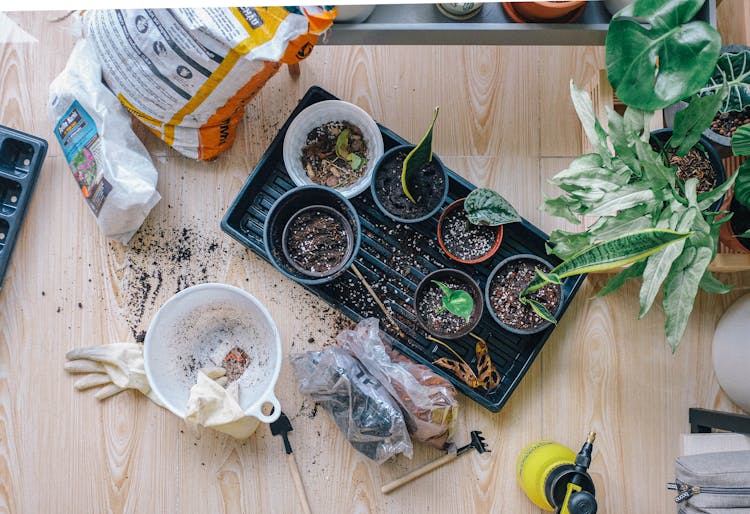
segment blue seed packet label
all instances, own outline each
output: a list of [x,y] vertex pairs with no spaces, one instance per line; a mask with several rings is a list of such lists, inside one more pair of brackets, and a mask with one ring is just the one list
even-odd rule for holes
[[76,99],[64,115],[55,126],[55,134],[63,150],[64,155],[74,177],[87,203],[97,217],[108,195],[112,189],[111,184],[104,178],[104,160],[102,154],[101,142],[96,125],[91,117]]

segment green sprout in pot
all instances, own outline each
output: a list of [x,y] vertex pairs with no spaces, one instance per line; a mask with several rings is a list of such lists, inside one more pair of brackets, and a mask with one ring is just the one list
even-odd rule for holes
[[517,212],[509,202],[498,193],[490,189],[484,188],[478,188],[469,193],[464,202],[464,209],[468,219],[473,225],[492,226],[497,226],[522,221]]
[[468,321],[474,309],[474,301],[471,295],[466,291],[459,289],[454,290],[444,283],[436,280],[431,281],[438,286],[443,294],[441,299],[442,305],[441,310],[446,310],[451,313]]
[[366,157],[356,154],[351,148],[351,132],[348,128],[341,131],[337,138],[335,146],[335,151],[337,156],[348,161],[353,170],[356,171],[366,164]]
[[433,117],[427,131],[418,144],[407,155],[404,160],[402,168],[401,180],[403,191],[406,196],[412,203],[416,203],[417,201],[409,190],[409,187],[415,175],[432,161],[433,154],[432,149],[432,137],[433,129],[440,109],[436,106]]

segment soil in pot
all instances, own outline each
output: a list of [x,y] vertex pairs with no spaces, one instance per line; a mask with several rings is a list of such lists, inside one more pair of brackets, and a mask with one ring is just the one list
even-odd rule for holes
[[293,217],[288,226],[285,243],[289,257],[303,270],[314,273],[321,274],[330,271],[347,259],[350,246],[346,228],[342,220],[322,209],[312,208],[303,211]]
[[470,222],[462,205],[447,212],[441,223],[441,235],[443,244],[448,252],[459,259],[469,261],[478,259],[490,252],[493,247],[498,234],[498,228],[484,225],[476,225]]
[[714,132],[720,135],[731,138],[736,130],[743,125],[750,123],[750,106],[741,111],[719,112],[712,122],[710,129]]
[[[303,147],[301,160],[308,176],[314,183],[330,187],[339,188],[344,187],[356,181],[365,174],[366,168],[367,144],[362,135],[361,129],[347,121],[331,121],[317,127],[308,133],[306,140],[306,146]],[[338,138],[345,130],[349,130],[344,147],[345,152],[354,154],[358,157],[350,160],[339,155],[336,150]]]
[[707,156],[697,148],[693,147],[684,157],[677,156],[676,149],[671,148],[667,150],[667,155],[669,166],[677,166],[676,176],[684,182],[691,178],[698,178],[697,192],[702,193],[712,190],[716,185],[717,180],[716,173],[711,164]]
[[402,167],[408,151],[398,151],[390,158],[382,162],[376,174],[375,185],[379,201],[386,210],[395,216],[406,219],[420,218],[435,209],[442,199],[445,188],[445,176],[439,163],[434,159],[414,175],[409,186],[409,190],[417,202],[415,203],[408,199],[403,191],[401,180]]
[[[519,330],[531,330],[541,326],[547,322],[536,314],[530,307],[520,302],[519,295],[535,277],[535,268],[538,267],[546,272],[550,269],[540,262],[529,259],[520,259],[510,262],[497,272],[491,283],[489,303],[498,319],[504,323]],[[543,304],[550,313],[555,313],[560,305],[561,297],[561,289],[559,285],[553,284],[548,284],[539,290],[527,296]]]
[[[450,312],[443,307],[442,301],[443,293],[439,286],[431,281],[425,288],[423,293],[419,296],[419,303],[417,306],[419,313],[426,324],[433,329],[432,332],[438,334],[445,334],[449,335],[458,333],[463,329],[474,322],[475,312],[468,320]],[[481,305],[482,299],[475,297],[473,288],[465,282],[457,278],[451,277],[440,280],[452,290],[462,290],[472,295],[474,300],[475,310]]]

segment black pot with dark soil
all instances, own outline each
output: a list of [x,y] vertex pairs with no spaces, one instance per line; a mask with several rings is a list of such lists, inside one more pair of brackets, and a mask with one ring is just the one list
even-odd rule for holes
[[330,282],[351,265],[360,247],[361,233],[359,218],[352,204],[338,192],[329,187],[310,185],[295,188],[282,195],[270,209],[264,227],[264,243],[272,264],[285,275],[301,283],[312,285]]
[[[702,136],[697,144],[683,157],[677,156],[674,150],[665,146],[672,135],[672,129],[666,128],[651,132],[651,141],[655,151],[664,151],[665,164],[672,166],[677,166],[677,176],[683,183],[690,178],[698,178],[697,193],[710,191],[724,183],[726,177],[724,167],[718,154],[708,139]],[[711,206],[711,210],[718,210],[723,200],[723,196]]]
[[[485,297],[486,305],[493,319],[503,328],[513,333],[524,335],[532,334],[540,332],[547,328],[550,324],[534,312],[530,306],[521,302],[520,295],[536,276],[536,268],[548,273],[553,267],[547,261],[531,254],[520,254],[505,259],[494,268],[488,277],[485,290]],[[556,284],[548,284],[539,290],[528,295],[530,299],[538,301],[551,313],[558,319],[563,302],[561,286]]]
[[[426,331],[437,338],[454,339],[467,335],[474,329],[481,319],[483,311],[483,301],[480,287],[472,277],[461,271],[453,269],[441,269],[428,274],[419,284],[415,293],[414,305],[417,322]],[[450,303],[444,287],[448,288],[451,292],[463,291],[471,297],[473,305],[465,317],[453,313],[446,306],[446,302]]]
[[432,160],[418,172],[414,174],[408,187],[416,202],[412,202],[403,191],[401,178],[404,159],[414,147],[413,145],[401,145],[388,150],[375,165],[371,187],[371,191],[376,205],[388,217],[398,222],[407,223],[414,223],[427,219],[436,213],[442,206],[447,196],[448,190],[448,178],[446,169],[438,157],[433,154]]

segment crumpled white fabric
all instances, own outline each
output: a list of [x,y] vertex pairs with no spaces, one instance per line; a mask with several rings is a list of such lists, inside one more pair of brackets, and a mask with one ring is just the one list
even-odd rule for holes
[[239,391],[237,382],[230,383],[227,389],[223,387],[203,371],[199,369],[197,383],[191,389],[185,421],[194,428],[198,425],[213,429],[229,435],[237,439],[246,439],[253,434],[259,423],[258,419],[245,413],[239,404]]

